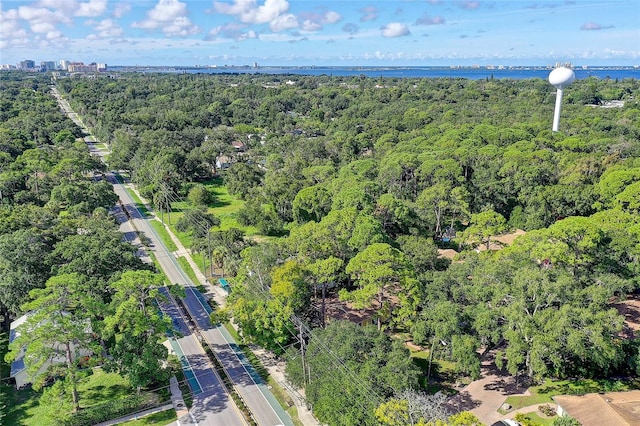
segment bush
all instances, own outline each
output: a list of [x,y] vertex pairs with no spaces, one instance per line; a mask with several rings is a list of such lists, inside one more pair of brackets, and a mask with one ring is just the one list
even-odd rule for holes
[[538,410],[543,414],[550,417],[556,415],[556,411],[554,408],[547,404],[543,405],[539,405],[538,407]]
[[555,418],[552,424],[552,426],[581,426],[581,425],[578,421],[571,417],[567,415]]
[[191,204],[195,206],[205,206],[213,201],[212,195],[205,186],[201,184],[197,184],[191,188],[188,194],[188,199]]
[[527,414],[519,413],[515,415],[514,420],[517,421],[520,425],[525,426],[536,426],[536,423],[528,417],[527,418]]
[[77,426],[90,425],[121,417],[130,413],[138,412],[156,405],[156,400],[150,395],[133,395],[128,397],[93,406],[78,412],[74,414],[71,418],[63,422],[64,426]]

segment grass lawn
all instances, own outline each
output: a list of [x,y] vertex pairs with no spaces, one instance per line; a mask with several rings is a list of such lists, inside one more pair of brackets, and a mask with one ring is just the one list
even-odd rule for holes
[[509,396],[505,402],[511,405],[514,410],[527,406],[540,404],[553,403],[551,397],[557,395],[580,395],[590,393],[631,390],[640,388],[640,381],[623,381],[606,379],[598,380],[587,379],[581,380],[554,380],[548,379],[540,385],[529,387],[530,396]]
[[453,391],[455,382],[459,381],[455,370],[456,364],[452,361],[433,359],[431,369],[430,383],[427,387],[426,380],[429,368],[429,350],[419,351],[411,350],[411,357],[416,365],[422,370],[424,376],[420,378],[420,384],[428,393],[434,393],[445,388]]
[[182,269],[193,283],[197,287],[200,283],[197,278],[195,273],[190,264],[186,258],[182,256],[181,256],[177,258],[179,264]]
[[[220,221],[220,225],[214,229],[225,230],[232,228],[240,229],[247,235],[258,235],[258,229],[252,226],[243,226],[238,223],[236,216],[237,212],[244,206],[245,202],[229,194],[227,188],[225,187],[221,178],[217,178],[210,181],[204,182],[204,184],[214,197],[215,201],[209,205],[208,212],[214,214]],[[193,208],[188,201],[172,202],[172,231],[178,235],[173,225],[182,215],[184,210],[188,210]],[[179,235],[180,239],[187,248],[190,244],[190,237]]]
[[218,178],[204,184],[207,188],[215,197],[215,201],[209,210],[221,220],[220,229],[225,230],[234,227],[241,229],[248,235],[254,235],[258,233],[256,227],[246,227],[239,224],[236,218],[236,213],[244,206],[245,202],[229,194],[227,189],[224,185],[222,179]]
[[[537,426],[552,426],[554,419],[558,416],[554,416],[550,418],[546,418],[542,417],[536,412],[530,412],[532,413],[527,413],[523,415],[524,417]],[[523,421],[522,424],[526,424]]]
[[127,379],[116,373],[107,373],[100,369],[94,369],[94,374],[88,377],[79,384],[78,389],[80,396],[80,403],[81,407],[86,408],[96,404],[128,396],[136,391],[131,388]]
[[162,223],[156,220],[151,220],[149,223],[151,224],[154,230],[158,235],[161,239],[169,251],[176,251],[178,246],[174,243],[166,229]]
[[178,419],[175,410],[171,409],[166,411],[161,412],[152,414],[141,418],[137,420],[133,420],[128,422],[122,423],[120,425],[131,426],[159,425],[166,425],[171,423]]
[[6,401],[6,407],[4,407],[6,417],[3,419],[6,425],[27,425],[48,424],[43,419],[43,414],[40,409],[38,401],[40,394],[28,388],[17,391],[13,386],[9,386],[5,384],[0,384],[0,391],[5,395]]
[[[7,416],[5,420],[7,425],[31,425],[38,426],[56,424],[49,416],[52,407],[39,404],[40,393],[28,388],[17,391],[12,387],[2,385],[2,391],[7,394]],[[129,385],[126,379],[115,373],[106,373],[100,369],[95,369],[93,374],[88,376],[81,381],[78,387],[81,408],[87,408],[96,404],[128,396],[136,392]]]
[[[256,227],[250,226],[243,226],[239,224],[236,218],[236,214],[243,206],[245,202],[229,194],[227,189],[223,184],[222,179],[218,178],[204,183],[207,188],[215,197],[215,201],[209,206],[208,211],[220,220],[220,225],[212,230],[227,230],[231,228],[237,228],[243,231],[246,235],[257,241],[260,236]],[[178,221],[184,215],[184,211],[193,209],[193,206],[187,201],[172,202],[171,222],[168,226],[180,241],[184,247],[189,248],[192,246],[193,238],[190,232],[181,232],[176,229],[175,225]],[[192,257],[204,274],[203,266],[208,267],[208,257],[203,253],[191,253]],[[158,228],[154,222],[154,227],[166,244],[170,237],[163,231],[158,231]]]

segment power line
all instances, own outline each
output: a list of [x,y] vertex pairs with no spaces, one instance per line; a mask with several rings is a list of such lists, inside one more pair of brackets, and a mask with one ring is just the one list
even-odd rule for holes
[[[384,399],[374,391],[368,383],[366,383],[359,377],[329,348],[327,344],[310,329],[297,315],[293,314],[290,319],[292,323],[298,330],[293,329],[285,324],[285,328],[291,336],[300,344],[301,356],[304,356],[304,348],[307,341],[314,340],[318,346],[328,357],[330,361],[336,369],[329,369],[324,373],[328,372],[335,379],[340,379],[344,377],[335,376],[335,372],[341,371],[343,375],[348,377],[350,383],[355,384],[357,389],[371,401],[381,403]],[[281,308],[285,307],[281,300],[274,298],[262,282],[257,282],[256,278],[252,275],[248,273],[247,278],[253,285],[244,287],[252,294],[266,300],[274,300],[279,304]],[[200,227],[202,231],[210,232],[210,228],[209,224],[197,219],[196,217],[190,216],[189,217],[193,225]],[[171,203],[182,201],[174,191],[167,191],[168,187],[163,188],[170,199]],[[240,264],[236,259],[230,259],[238,271]],[[279,348],[285,351],[281,344],[276,342]],[[362,410],[367,410],[365,406],[361,406]],[[307,374],[303,371],[303,377]],[[167,185],[163,181],[162,185]]]
[[[327,368],[322,373],[342,382],[346,376],[350,383],[354,384],[357,391],[366,396],[367,400],[372,401],[377,405],[385,400],[373,390],[369,383],[366,383],[350,369],[340,357],[332,351],[326,343],[315,333],[296,315],[292,314],[290,321],[298,330],[293,329],[287,325],[283,326],[291,336],[300,345],[302,357],[306,341],[313,340],[321,352],[325,354],[334,368]],[[254,285],[244,287],[252,294],[266,300],[275,300],[282,308],[286,307],[281,300],[274,298],[262,282],[258,283],[252,275],[247,275],[247,280]],[[160,184],[167,209],[171,209],[171,204],[183,201],[179,195],[162,180]],[[203,221],[192,215],[186,216],[190,222],[202,231],[206,232],[210,242],[210,224]],[[237,271],[241,263],[236,258],[231,260]],[[355,400],[364,412],[371,410],[364,406],[360,400]],[[286,349],[280,343],[276,342],[279,348],[286,353]],[[212,262],[210,250],[209,256],[210,262]],[[135,156],[131,154],[129,161]],[[303,371],[303,378],[306,372]]]

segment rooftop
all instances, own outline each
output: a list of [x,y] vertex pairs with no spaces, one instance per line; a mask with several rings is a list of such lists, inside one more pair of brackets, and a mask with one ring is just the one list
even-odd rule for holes
[[625,426],[640,425],[640,389],[626,392],[593,393],[580,396],[570,395],[555,396],[553,398],[566,413],[576,419],[584,426]]

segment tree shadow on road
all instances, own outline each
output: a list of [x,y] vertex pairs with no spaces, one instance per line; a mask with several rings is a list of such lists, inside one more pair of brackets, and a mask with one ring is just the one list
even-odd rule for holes
[[447,404],[452,412],[468,411],[479,406],[481,403],[481,401],[473,399],[470,393],[466,391],[463,391],[451,398],[449,400]]
[[517,381],[515,377],[507,375],[505,376],[499,377],[484,386],[484,389],[488,390],[501,392],[503,395],[507,395],[522,394],[528,389],[528,385],[522,381]]

